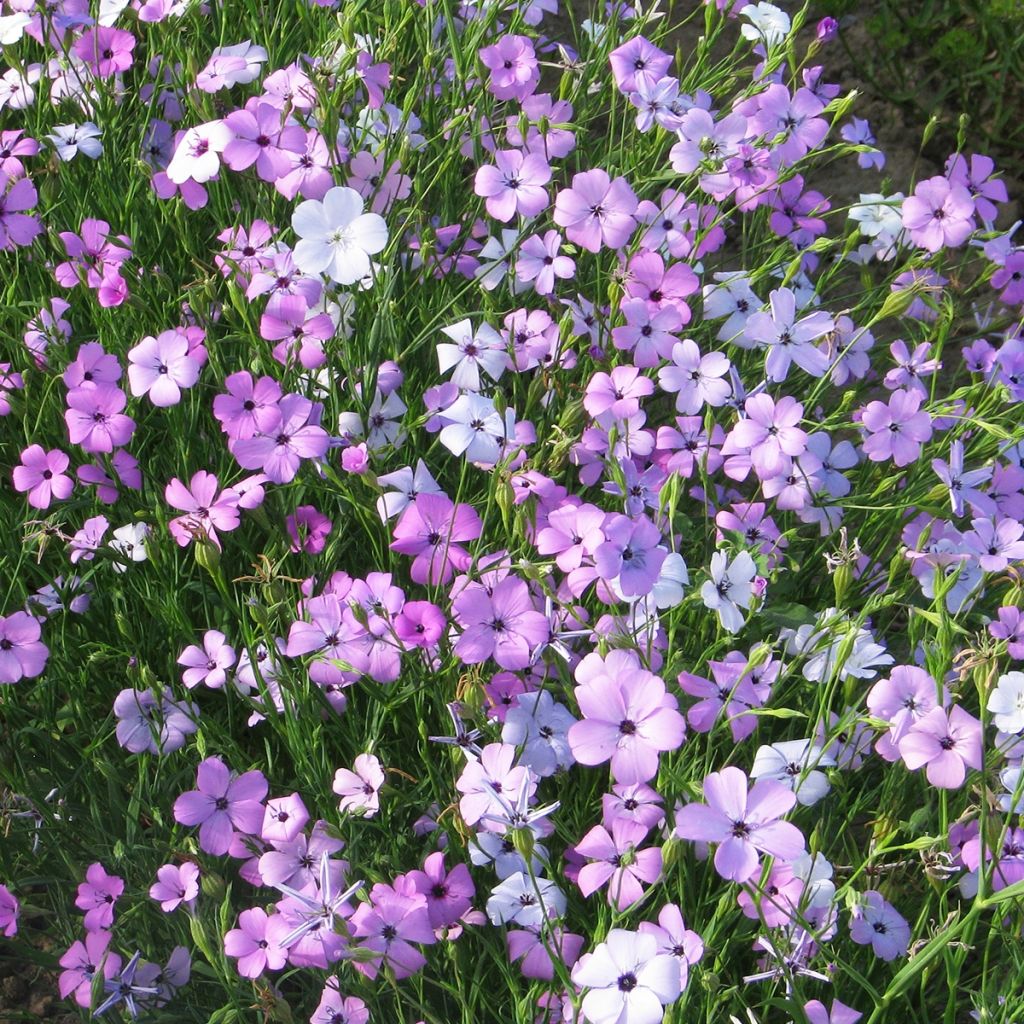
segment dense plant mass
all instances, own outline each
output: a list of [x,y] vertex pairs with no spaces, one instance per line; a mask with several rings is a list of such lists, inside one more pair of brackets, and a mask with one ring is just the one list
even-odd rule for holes
[[767,3],[606,4],[585,13],[552,0],[286,1],[4,0],[0,17],[0,346],[3,578],[0,612],[0,950],[27,982],[58,988],[62,1011],[105,1020],[653,1024],[664,1020],[1011,1022],[1023,1014],[1024,776],[1024,256],[1004,213],[1010,197],[991,158],[966,148],[922,180],[890,181],[870,127],[828,67],[837,23]]

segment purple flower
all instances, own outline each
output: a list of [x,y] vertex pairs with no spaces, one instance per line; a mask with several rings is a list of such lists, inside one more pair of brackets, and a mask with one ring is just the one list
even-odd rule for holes
[[186,648],[179,657],[177,663],[185,667],[181,681],[190,689],[201,683],[212,689],[221,689],[227,680],[227,671],[236,663],[236,652],[226,641],[225,635],[217,630],[207,630],[204,635],[202,648],[192,644]]
[[352,966],[372,979],[378,975],[378,962],[384,962],[392,969],[396,978],[405,978],[421,969],[426,963],[426,959],[412,943],[431,944],[435,939],[424,898],[417,892],[414,898],[400,894],[384,884],[376,884],[371,891],[371,904],[361,903],[352,916],[351,923],[356,937],[361,939],[360,948],[380,953],[380,961],[351,960]]
[[267,781],[262,772],[256,770],[234,777],[220,758],[211,756],[199,764],[197,775],[197,789],[184,793],[177,798],[173,808],[175,820],[186,826],[200,825],[200,846],[208,853],[219,856],[227,853],[232,841],[234,829],[250,835],[259,835],[264,815],[263,801],[268,789]]
[[517,577],[507,576],[489,591],[482,587],[466,586],[453,603],[453,614],[464,630],[455,642],[454,653],[466,664],[478,664],[492,657],[501,667],[512,670],[525,668],[529,664],[533,650],[549,637],[549,624],[545,615],[535,609],[527,585]]
[[219,550],[221,545],[217,530],[228,533],[239,526],[239,494],[229,487],[219,491],[219,479],[211,473],[201,470],[192,476],[189,487],[176,478],[172,478],[165,488],[165,499],[169,505],[186,513],[171,520],[167,526],[178,545],[183,547],[199,537],[207,540]]
[[997,611],[997,621],[989,623],[988,631],[994,638],[1007,640],[1007,652],[1014,660],[1024,660],[1024,613],[1018,608],[1014,606],[1002,606]]
[[471,506],[464,504],[454,505],[448,497],[442,494],[420,493],[405,509],[395,528],[391,550],[414,557],[410,572],[413,581],[422,584],[429,582],[433,586],[451,581],[455,568],[463,570],[469,567],[470,556],[462,544],[480,537],[482,525],[476,512]]
[[930,783],[938,788],[947,789],[959,788],[965,782],[967,766],[980,770],[982,766],[982,736],[981,723],[958,705],[948,710],[936,707],[913,723],[899,742],[898,749],[907,767],[913,770],[926,766],[926,775]]
[[972,519],[972,529],[963,534],[964,547],[976,557],[982,570],[989,572],[999,572],[1007,568],[1011,561],[1016,562],[1024,558],[1024,525],[1014,519],[1004,518],[998,520],[982,519]]
[[0,684],[13,684],[24,678],[33,678],[41,675],[46,665],[49,653],[48,648],[40,641],[41,627],[38,619],[24,611],[17,611],[8,616],[0,616]]
[[121,746],[133,753],[149,752],[153,754],[171,753],[183,747],[186,737],[197,732],[199,711],[197,707],[185,701],[174,702],[170,687],[163,687],[161,693],[150,689],[137,690],[130,688],[121,689],[112,708],[117,719],[116,736]]
[[939,175],[918,183],[913,194],[903,201],[901,215],[903,225],[914,244],[934,253],[945,247],[955,248],[963,244],[974,229],[974,203],[968,190],[962,185],[953,183],[946,177]]
[[430,926],[435,929],[448,928],[456,924],[471,906],[475,888],[467,866],[463,863],[456,864],[450,872],[446,871],[443,852],[438,851],[429,855],[425,860],[422,871],[412,871],[406,876],[417,892],[425,898]]
[[659,384],[664,391],[676,394],[676,410],[689,416],[699,413],[705,404],[714,407],[723,406],[731,394],[731,383],[722,379],[729,371],[731,361],[723,354],[715,351],[702,356],[696,343],[690,339],[684,339],[674,345],[671,353],[672,365],[662,367],[659,371]]
[[706,776],[703,787],[707,805],[690,804],[679,810],[676,816],[676,834],[682,838],[698,842],[719,843],[714,860],[716,869],[724,878],[741,883],[753,877],[759,869],[759,852],[790,862],[804,853],[804,838],[796,827],[779,819],[794,806],[797,797],[791,790],[771,779],[759,780],[747,793],[747,776],[738,768],[730,766]]
[[373,817],[379,809],[379,792],[387,779],[378,759],[371,754],[359,754],[353,762],[354,771],[342,768],[336,771],[332,788],[335,793],[343,798],[338,806],[341,812],[356,812],[367,818]]
[[760,477],[764,479],[779,475],[786,467],[785,455],[795,459],[806,451],[807,434],[797,426],[803,415],[803,405],[790,396],[784,396],[776,403],[769,395],[762,393],[746,399],[744,406],[746,416],[735,425],[729,435],[729,440],[734,448],[749,451],[751,462]]
[[190,910],[199,892],[199,868],[194,862],[187,861],[180,865],[166,864],[157,869],[157,881],[149,890],[150,897],[161,904],[161,909],[166,913],[174,912],[183,902]]
[[863,451],[871,461],[880,462],[892,458],[896,466],[906,466],[916,461],[920,455],[922,444],[932,437],[932,420],[927,411],[921,410],[922,396],[919,391],[897,390],[891,395],[887,404],[880,401],[872,401],[862,411],[862,423],[871,435],[863,442]]
[[42,232],[42,225],[39,219],[21,212],[36,205],[38,198],[37,189],[27,177],[14,182],[8,191],[7,185],[11,180],[8,174],[0,169],[0,251],[13,249],[17,246],[28,246]]
[[612,180],[604,170],[597,168],[592,170],[575,174],[570,188],[561,190],[557,195],[553,217],[555,223],[566,229],[567,238],[592,253],[597,253],[603,245],[616,250],[626,244],[636,225],[634,215],[639,201],[623,176]]
[[275,798],[267,801],[260,836],[266,842],[289,843],[295,840],[311,817],[301,797],[297,792],[287,796]]
[[876,891],[870,890],[863,893],[861,900],[853,910],[850,927],[852,941],[861,945],[871,945],[876,956],[886,961],[890,961],[907,952],[911,932],[907,921]]
[[478,55],[482,63],[490,69],[489,90],[499,100],[517,99],[521,102],[534,92],[540,78],[539,66],[532,41],[527,36],[505,35],[495,44],[481,49]]
[[952,513],[957,516],[963,515],[966,501],[978,515],[993,516],[996,511],[996,504],[992,498],[978,490],[977,486],[990,480],[993,472],[992,467],[983,467],[979,469],[965,472],[963,459],[964,447],[962,440],[953,440],[950,447],[950,460],[948,464],[942,460],[933,459],[931,465],[933,470],[949,490]]
[[325,547],[327,537],[332,529],[332,521],[313,505],[301,505],[296,508],[295,514],[286,518],[285,525],[292,542],[290,548],[292,553],[304,552],[310,554],[319,554]]
[[641,668],[633,653],[614,650],[603,659],[597,652],[588,655],[577,665],[575,694],[584,719],[571,726],[568,733],[569,744],[576,759],[584,765],[598,765],[610,760],[612,772],[617,782],[627,784],[646,782],[658,773],[658,753],[677,749],[685,738],[685,723],[678,711],[675,698],[667,693],[663,680]]
[[124,890],[124,882],[121,877],[108,875],[101,863],[95,862],[87,869],[85,881],[79,885],[75,902],[76,907],[85,911],[84,924],[87,931],[111,928],[113,921],[113,906]]
[[755,312],[747,319],[744,331],[746,339],[769,349],[766,361],[766,373],[770,381],[786,381],[791,363],[795,363],[813,377],[823,377],[829,366],[828,355],[812,343],[834,329],[834,319],[825,312],[815,311],[797,321],[796,295],[789,287],[771,291],[769,299],[771,312]]
[[[319,1004],[310,1019],[310,1024],[369,1024],[369,1012],[364,1001],[357,997],[343,997],[340,993],[337,979],[331,976],[325,984]],[[836,1022],[836,1024],[845,1024],[845,1022]]]
[[232,442],[232,451],[242,468],[262,470],[275,483],[289,483],[296,475],[303,459],[320,458],[326,453],[330,442],[326,431],[314,422],[315,409],[313,402],[299,395],[289,394],[282,397],[276,409],[268,409],[254,436]]
[[571,279],[575,273],[575,261],[569,256],[559,254],[562,246],[562,235],[554,230],[548,230],[542,235],[530,235],[520,246],[515,268],[517,279],[524,283],[533,282],[534,288],[538,295],[545,296],[549,295],[554,291],[555,279]]
[[689,974],[689,968],[699,962],[704,953],[704,945],[700,936],[695,932],[687,928],[678,906],[670,903],[664,906],[658,916],[658,923],[641,922],[638,929],[640,933],[653,935],[658,944],[658,952],[671,955],[679,966],[681,990],[686,988]]
[[602,528],[606,539],[595,549],[594,558],[598,574],[606,581],[617,580],[622,593],[627,597],[650,593],[669,552],[662,544],[661,532],[647,517],[641,516],[634,519],[624,515],[615,515],[608,518]]
[[617,88],[625,95],[638,91],[638,80],[645,79],[651,86],[665,76],[672,64],[672,57],[642,36],[636,36],[626,41],[609,54],[609,61]]
[[226,955],[238,960],[237,968],[240,975],[247,978],[258,978],[266,969],[277,970],[283,967],[287,961],[287,951],[279,946],[268,932],[267,926],[269,919],[267,913],[260,906],[242,912],[239,916],[239,927],[228,931],[224,937],[224,948]]

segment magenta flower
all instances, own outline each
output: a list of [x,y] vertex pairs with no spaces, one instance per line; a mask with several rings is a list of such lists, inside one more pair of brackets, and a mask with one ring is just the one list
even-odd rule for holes
[[234,777],[222,760],[212,756],[199,764],[197,775],[198,789],[181,794],[176,800],[173,809],[175,820],[186,826],[200,825],[200,847],[209,854],[220,856],[228,852],[235,829],[250,835],[259,835],[264,815],[263,801],[269,786],[262,772],[255,770]]
[[479,664],[491,657],[502,667],[511,670],[523,669],[530,663],[532,652],[550,636],[547,616],[535,609],[527,584],[514,576],[506,576],[489,591],[481,586],[466,586],[453,603],[453,613],[463,630],[454,645],[454,654],[466,664]]
[[257,173],[262,180],[272,182],[288,173],[291,163],[282,149],[300,153],[305,147],[305,131],[295,123],[282,128],[282,110],[273,104],[256,100],[249,103],[245,109],[234,110],[224,118],[224,123],[236,136],[224,147],[223,160],[233,171],[241,171],[255,164]]
[[584,719],[569,727],[568,740],[573,754],[581,764],[598,765],[610,760],[612,772],[617,782],[627,784],[646,782],[657,774],[659,752],[678,749],[685,736],[685,723],[678,711],[675,698],[666,692],[664,681],[643,669],[632,652],[613,650],[604,659],[597,653],[588,654],[576,668],[576,697]]
[[878,401],[871,402],[862,411],[862,423],[871,435],[863,442],[863,451],[871,461],[880,462],[891,458],[896,466],[908,466],[919,458],[922,444],[932,437],[932,420],[928,412],[920,409],[923,398],[919,391],[896,390],[889,398],[888,404]]
[[357,812],[368,818],[373,817],[379,809],[379,791],[387,779],[378,759],[371,754],[360,754],[354,759],[353,770],[341,768],[336,771],[332,788],[335,793],[342,797],[338,809],[343,812]]
[[617,580],[622,593],[627,597],[644,595],[652,590],[668,555],[667,548],[663,547],[661,531],[644,515],[633,518],[623,515],[611,515],[602,526],[605,539],[594,551],[594,559],[597,571],[601,578],[607,581]]
[[199,868],[194,862],[187,861],[180,865],[166,864],[157,869],[157,881],[149,890],[150,897],[161,904],[161,909],[166,913],[174,912],[183,902],[190,909],[199,893]]
[[690,804],[679,810],[676,816],[676,833],[679,837],[693,841],[719,844],[714,859],[716,869],[724,878],[741,883],[750,880],[759,870],[759,852],[787,861],[793,861],[805,852],[803,836],[795,826],[779,819],[795,805],[796,797],[792,790],[771,779],[758,780],[748,793],[746,775],[738,768],[730,766],[706,776],[703,787],[707,805]]
[[470,908],[475,889],[468,867],[463,863],[456,864],[450,872],[446,871],[443,852],[439,851],[429,855],[424,862],[423,871],[412,871],[406,876],[416,891],[425,899],[431,927],[435,929],[448,928],[456,924]]
[[49,654],[48,648],[40,641],[41,627],[37,619],[26,611],[17,611],[6,617],[0,615],[0,684],[10,684],[18,682],[22,678],[33,678],[39,676],[44,670]]
[[478,515],[471,506],[464,504],[455,505],[445,494],[420,493],[407,505],[395,527],[391,550],[414,557],[410,573],[416,583],[436,585],[449,582],[454,574],[454,569],[464,570],[469,567],[471,559],[463,544],[476,539],[480,536],[482,525]]
[[394,621],[394,631],[399,640],[408,648],[417,647],[430,648],[435,646],[444,634],[447,621],[442,610],[430,601],[412,601],[405,603]]
[[890,961],[905,953],[909,945],[911,930],[906,920],[877,891],[869,890],[862,894],[861,900],[854,909],[850,924],[851,940],[860,945],[871,945],[876,956],[886,961]]
[[89,1008],[92,1002],[92,984],[97,971],[102,971],[103,978],[110,979],[120,971],[122,960],[117,954],[106,952],[111,940],[111,932],[106,930],[88,931],[83,941],[76,940],[60,959],[59,963],[64,969],[58,978],[58,990],[62,999],[73,995],[78,1006]]
[[260,429],[261,424],[269,421],[282,396],[280,384],[272,378],[263,375],[255,384],[249,371],[240,371],[227,377],[224,382],[228,393],[216,396],[213,403],[213,412],[230,440],[234,441],[252,438]]
[[15,491],[28,492],[28,504],[35,508],[43,510],[48,508],[54,498],[61,500],[68,498],[73,491],[74,481],[65,472],[69,465],[69,457],[58,449],[47,451],[37,444],[32,444],[21,453],[21,464],[15,467],[12,474]]
[[597,253],[603,245],[615,249],[625,246],[637,224],[634,216],[639,201],[624,177],[612,180],[604,170],[598,168],[575,174],[570,188],[562,190],[557,194],[553,222],[566,229],[567,238],[592,253]]
[[[350,608],[334,593],[324,593],[303,603],[303,610],[311,621],[296,621],[290,626],[285,652],[288,657],[297,657],[316,652],[316,657],[309,665],[310,678],[321,685],[345,683],[354,680],[351,672],[362,673],[368,669],[368,659],[363,647],[356,643],[366,635],[364,627],[358,622]],[[351,671],[340,666],[338,662],[351,667]]]
[[75,57],[86,63],[93,74],[100,78],[105,78],[128,69],[133,64],[133,51],[136,41],[131,32],[111,27],[99,26],[86,30],[72,45],[71,50]]
[[539,153],[524,153],[518,150],[499,150],[494,153],[495,165],[483,165],[477,170],[474,187],[477,195],[486,198],[486,208],[489,215],[500,221],[505,222],[512,220],[517,214],[525,218],[531,218],[539,214],[547,207],[549,200],[545,186],[551,180],[551,169],[543,155]]
[[124,891],[124,880],[118,876],[108,875],[101,863],[95,862],[88,867],[86,874],[86,880],[78,886],[75,906],[85,911],[84,924],[87,931],[111,928],[114,915],[113,906]]
[[[324,987],[320,1002],[310,1018],[310,1024],[369,1024],[369,1012],[364,1001],[356,997],[344,997],[340,994],[337,978],[330,977]],[[845,1024],[845,1022],[837,1022],[837,1024]]]
[[242,468],[262,470],[274,483],[289,483],[296,475],[303,459],[322,458],[329,447],[329,439],[325,430],[310,419],[314,416],[314,403],[299,395],[284,395],[276,408],[268,411],[255,436],[233,442],[232,451]]
[[5,937],[10,938],[16,934],[18,929],[18,920],[20,913],[20,903],[5,885],[0,884],[0,931]]
[[77,387],[68,392],[66,399],[68,406],[65,417],[71,443],[80,445],[85,451],[92,453],[109,453],[128,442],[135,429],[135,421],[122,412],[126,404],[126,395],[117,386],[102,385]]
[[662,853],[660,848],[636,849],[649,831],[644,825],[619,817],[613,823],[610,832],[602,826],[595,826],[576,844],[575,853],[592,862],[580,868],[577,882],[583,895],[587,898],[602,887],[608,885],[607,897],[609,905],[622,912],[635,903],[643,896],[643,884],[652,885],[660,879],[662,867]]
[[1024,660],[1024,613],[1018,608],[1014,606],[1002,606],[997,611],[997,621],[989,622],[988,631],[993,638],[1007,640],[1007,652],[1014,660]]
[[188,487],[175,477],[165,487],[165,498],[171,506],[187,513],[170,521],[168,527],[178,545],[184,547],[197,538],[205,538],[220,550],[221,545],[217,530],[230,532],[239,526],[239,495],[232,489],[226,488],[218,493],[219,485],[217,477],[210,473],[201,470],[194,474]]
[[913,194],[902,201],[901,221],[915,244],[934,253],[945,247],[955,248],[963,244],[974,229],[974,203],[970,193],[963,185],[954,183],[940,174],[918,183]]
[[181,388],[189,388],[197,382],[201,364],[194,358],[189,341],[183,331],[173,329],[159,333],[156,337],[148,336],[128,351],[128,377],[132,395],[136,397],[147,395],[156,407],[164,408],[175,405],[181,400]]
[[947,789],[959,788],[965,782],[967,766],[980,771],[982,764],[982,724],[957,704],[947,711],[938,706],[913,723],[899,742],[898,749],[907,767],[913,770],[926,766],[926,775],[930,783],[938,788]]
[[236,652],[226,641],[225,635],[217,630],[208,630],[204,635],[202,648],[192,644],[184,650],[176,662],[185,667],[181,680],[190,690],[201,683],[212,689],[221,689],[227,680],[227,671],[236,663]]
[[258,978],[266,969],[279,970],[287,963],[288,952],[279,946],[267,929],[269,917],[260,906],[242,912],[239,916],[238,927],[227,932],[224,937],[224,949],[227,956],[237,959],[237,971],[243,978]]

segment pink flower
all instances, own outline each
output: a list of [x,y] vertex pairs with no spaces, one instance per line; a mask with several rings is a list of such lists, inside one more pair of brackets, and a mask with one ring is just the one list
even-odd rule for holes
[[744,405],[746,416],[733,427],[728,438],[736,448],[749,451],[752,463],[759,476],[763,479],[778,475],[786,466],[785,456],[796,458],[806,451],[807,434],[797,426],[803,415],[803,405],[790,396],[784,396],[776,403],[769,395],[762,393],[747,399]]
[[877,891],[869,890],[862,894],[861,902],[854,909],[850,926],[851,940],[860,945],[871,945],[876,956],[888,962],[905,953],[909,945],[911,930],[906,920]]
[[456,864],[450,872],[446,871],[443,852],[438,851],[428,856],[424,862],[423,871],[412,871],[406,876],[415,889],[426,901],[427,911],[431,926],[435,929],[448,928],[456,924],[470,908],[475,889],[468,867],[463,863]]
[[122,412],[126,404],[126,395],[116,386],[102,385],[77,387],[68,392],[66,399],[68,406],[65,417],[71,443],[80,445],[87,453],[110,453],[117,447],[126,444],[135,430],[135,421]]
[[187,513],[170,521],[169,529],[179,546],[186,546],[198,537],[205,538],[220,550],[221,546],[217,531],[230,532],[239,526],[239,495],[233,489],[225,488],[218,493],[219,485],[217,477],[210,473],[201,470],[194,474],[188,488],[175,477],[165,487],[165,498],[170,505]]
[[282,396],[280,384],[267,375],[254,382],[249,371],[240,371],[227,377],[224,382],[228,393],[215,396],[212,411],[231,441],[252,438],[258,431],[260,424],[270,419]]
[[100,930],[87,933],[83,942],[77,939],[58,961],[64,969],[58,978],[58,989],[62,999],[73,994],[78,1006],[89,1008],[92,1002],[92,984],[97,971],[101,970],[103,978],[110,980],[121,970],[121,956],[106,951],[111,939],[111,931]]
[[499,100],[515,99],[522,101],[535,91],[540,78],[539,67],[532,42],[528,37],[516,35],[505,35],[494,45],[482,48],[479,52],[480,61],[490,70],[489,90]]
[[21,212],[35,206],[38,200],[38,193],[32,182],[26,177],[14,182],[8,191],[7,186],[11,179],[4,171],[0,170],[0,251],[13,249],[18,246],[28,246],[43,229],[39,219]]
[[287,844],[294,841],[309,820],[310,815],[301,797],[297,792],[286,796],[267,801],[260,837],[267,843]]
[[47,452],[40,445],[32,444],[21,453],[21,464],[15,467],[12,474],[15,491],[28,492],[28,504],[35,508],[43,510],[48,508],[54,498],[61,500],[68,498],[73,491],[74,483],[71,477],[65,474],[69,464],[68,456],[58,449]]
[[571,188],[561,190],[557,195],[553,219],[556,224],[565,228],[567,237],[592,253],[597,253],[603,245],[615,249],[625,246],[636,225],[634,216],[638,203],[637,198],[623,176],[612,180],[604,170],[597,168],[592,170],[574,174]]
[[113,921],[113,906],[124,890],[124,880],[117,876],[108,875],[101,863],[95,862],[88,867],[86,874],[86,880],[78,886],[75,906],[86,911],[84,918],[84,925],[87,931],[111,928]]
[[41,627],[38,619],[24,611],[17,611],[6,617],[0,615],[0,684],[10,684],[18,682],[22,678],[38,677],[44,670],[49,654],[48,648],[40,641]]
[[659,848],[637,849],[649,830],[643,825],[620,817],[612,824],[611,833],[601,825],[593,827],[575,847],[575,853],[592,861],[579,869],[578,884],[583,895],[587,898],[604,885],[608,885],[607,899],[610,906],[621,912],[636,903],[643,895],[643,883],[653,886],[661,876],[662,854]]
[[362,949],[380,953],[380,960],[367,962],[357,959],[350,961],[354,967],[372,979],[378,974],[378,963],[382,961],[392,969],[396,978],[406,978],[426,965],[426,959],[412,943],[430,944],[435,941],[424,898],[417,892],[414,897],[405,896],[378,882],[371,891],[371,904],[361,903],[351,918],[355,936],[363,940],[360,944]]
[[149,890],[150,897],[161,904],[161,909],[166,913],[174,912],[183,902],[190,909],[199,893],[199,868],[194,862],[187,861],[179,866],[172,864],[166,864],[157,869],[157,881]]
[[369,1012],[364,1001],[356,997],[344,997],[340,994],[337,979],[331,976],[325,984],[320,1001],[310,1020],[310,1024],[368,1024]]
[[259,834],[264,814],[263,801],[268,789],[267,779],[257,770],[234,777],[220,758],[211,756],[199,764],[197,775],[198,789],[184,793],[177,798],[173,808],[175,820],[186,826],[200,825],[200,847],[208,853],[218,856],[225,855],[230,847],[235,829],[250,835]]
[[342,467],[346,472],[358,475],[365,473],[368,469],[370,464],[368,449],[364,441],[360,443],[344,448],[341,455],[341,461]]
[[533,282],[534,288],[538,295],[546,296],[553,292],[556,278],[563,279],[571,279],[575,272],[575,262],[571,257],[559,254],[562,243],[562,236],[558,231],[548,230],[543,236],[533,235],[524,240],[520,247],[515,268],[517,279],[524,283]]
[[804,838],[796,827],[779,819],[793,807],[796,801],[795,793],[775,780],[765,779],[757,781],[748,793],[746,775],[738,768],[730,766],[708,775],[702,784],[707,805],[692,803],[679,810],[676,816],[676,833],[679,837],[693,841],[719,844],[714,857],[715,867],[724,878],[741,883],[753,877],[759,869],[759,851],[785,861],[793,861],[804,852]]
[[227,672],[236,662],[236,652],[226,641],[225,635],[217,630],[208,630],[204,635],[202,648],[192,645],[186,648],[176,662],[186,668],[182,675],[182,681],[187,688],[191,689],[200,683],[212,689],[221,689],[227,680]]
[[338,769],[335,775],[332,788],[335,793],[343,798],[338,807],[342,812],[354,811],[368,818],[375,816],[379,808],[379,791],[385,781],[385,774],[378,759],[369,753],[356,756],[353,765],[354,770]]
[[871,434],[863,443],[863,451],[871,461],[880,462],[892,458],[895,465],[901,467],[909,465],[919,458],[922,444],[932,437],[932,421],[928,412],[920,409],[923,397],[919,391],[896,390],[889,398],[888,404],[878,401],[871,402],[862,411],[862,424]]
[[551,170],[546,159],[539,153],[524,153],[518,150],[498,150],[494,155],[495,165],[483,165],[477,171],[475,178],[475,193],[486,198],[486,208],[489,215],[500,221],[506,222],[512,220],[517,214],[525,218],[531,218],[542,212],[547,206],[549,201],[545,185],[551,180]]
[[303,459],[320,458],[326,453],[329,443],[327,432],[310,419],[315,415],[314,403],[299,395],[290,394],[283,397],[277,407],[268,410],[260,423],[258,432],[250,438],[235,441],[231,449],[242,468],[262,470],[275,483],[289,483],[296,475]]
[[678,711],[675,698],[668,694],[661,679],[642,668],[631,652],[614,650],[603,659],[597,652],[587,655],[576,668],[576,697],[584,719],[572,725],[568,732],[568,740],[573,754],[581,764],[598,765],[610,760],[613,774],[617,782],[625,784],[645,782],[657,774],[659,752],[678,749],[685,737],[685,723]]
[[926,765],[926,775],[930,783],[938,788],[947,789],[959,788],[965,782],[967,766],[980,770],[982,766],[982,736],[981,723],[957,704],[947,711],[938,706],[916,721],[899,741],[898,748],[906,766],[913,771]]
[[184,332],[177,329],[161,332],[157,337],[146,337],[128,352],[128,376],[132,395],[136,397],[147,395],[156,407],[171,407],[181,400],[181,389],[191,387],[198,379],[201,364],[192,356],[190,343]]
[[944,247],[954,248],[963,244],[974,229],[974,203],[970,193],[963,185],[954,183],[944,176],[939,175],[918,183],[913,194],[903,201],[901,212],[902,223],[914,243],[931,252],[937,252]]
[[224,937],[224,948],[226,955],[238,960],[237,968],[240,975],[247,978],[256,978],[266,970],[278,970],[286,964],[288,955],[274,940],[267,928],[269,917],[260,906],[242,912],[239,916],[238,927],[227,932]]
[[10,938],[16,934],[18,929],[18,920],[20,913],[20,903],[5,885],[0,884],[0,929],[5,937]]
[[676,410],[687,415],[698,414],[705,404],[715,407],[725,404],[732,392],[731,383],[725,378],[731,365],[729,359],[723,353],[713,352],[702,355],[696,343],[690,339],[684,339],[673,346],[671,353],[672,365],[662,367],[659,372],[659,384],[664,391],[676,394]]

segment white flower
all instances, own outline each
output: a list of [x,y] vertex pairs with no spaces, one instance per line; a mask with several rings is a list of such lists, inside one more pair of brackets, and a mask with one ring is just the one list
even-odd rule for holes
[[711,579],[705,582],[701,589],[701,597],[706,607],[717,612],[722,627],[733,634],[742,628],[745,620],[739,608],[749,609],[753,593],[752,583],[756,572],[756,566],[750,554],[745,551],[740,552],[730,564],[726,552],[718,551],[712,556],[710,571]]
[[676,958],[668,953],[659,952],[657,939],[653,934],[633,932],[622,929],[612,929],[592,953],[582,958],[573,969],[571,977],[578,986],[589,989],[582,1002],[582,1015],[592,1024],[659,1024],[664,1015],[663,1007],[677,1000],[681,990],[680,970]]
[[783,42],[791,30],[791,23],[789,15],[773,4],[765,2],[755,4],[748,4],[740,9],[740,14],[750,20],[751,24],[741,26],[741,36],[753,43],[763,42],[767,48],[771,48]]
[[166,170],[167,177],[172,182],[179,185],[190,179],[198,183],[206,182],[218,173],[220,166],[220,154],[235,137],[231,129],[219,119],[187,129],[179,143]]
[[486,906],[488,916],[494,925],[516,924],[521,927],[538,929],[549,918],[563,916],[566,908],[566,897],[552,881],[537,877],[536,884],[522,872],[517,872],[507,878],[494,888]]
[[439,343],[436,347],[440,372],[444,373],[453,368],[452,381],[462,390],[478,391],[480,387],[480,367],[494,380],[498,380],[508,365],[508,357],[504,340],[495,330],[485,323],[474,332],[469,318],[441,330],[455,344]]
[[507,711],[501,735],[502,742],[523,748],[517,763],[525,765],[540,777],[547,777],[576,763],[567,739],[567,731],[577,721],[564,705],[556,702],[547,691],[519,694],[516,704]]
[[990,693],[987,704],[987,710],[993,713],[993,722],[1000,731],[1010,734],[1018,734],[1024,731],[1024,672],[1013,671],[1000,676],[995,689]]
[[742,348],[751,348],[754,344],[746,339],[744,329],[747,319],[762,308],[763,302],[752,290],[748,276],[742,271],[717,272],[713,276],[716,283],[703,286],[704,317],[710,319],[727,318],[717,333],[718,340],[731,342]]
[[100,139],[101,132],[97,125],[91,122],[86,122],[81,125],[68,124],[55,126],[52,133],[46,136],[62,161],[71,161],[79,152],[93,159],[97,159],[102,155],[103,149]]
[[400,447],[406,437],[400,422],[408,408],[396,392],[392,391],[386,398],[382,398],[381,393],[378,389],[368,411],[367,420],[369,427],[367,441],[369,451],[377,451],[388,446]]
[[[109,546],[127,561],[136,562],[141,562],[147,559],[146,543],[150,530],[146,523],[139,522],[125,525],[113,531]],[[127,567],[119,561],[114,563],[115,570],[119,572],[125,572]]]
[[480,281],[481,286],[487,290],[493,290],[505,280],[509,280],[514,293],[524,290],[530,286],[510,273],[509,255],[519,240],[518,232],[514,229],[505,228],[501,230],[501,237],[489,236],[477,254],[480,262],[474,273]]
[[116,22],[118,17],[124,10],[128,6],[129,0],[100,0],[99,11],[99,15],[97,19],[97,23],[102,26],[107,27],[113,26]]
[[827,775],[815,768],[835,766],[834,759],[826,755],[821,747],[812,744],[809,739],[774,743],[759,747],[750,772],[751,778],[769,778],[778,781],[794,792],[800,805],[811,806],[821,799],[831,790]]
[[338,283],[348,285],[356,283],[369,274],[371,267],[369,256],[381,252],[388,242],[388,231],[384,220],[375,213],[363,213],[364,203],[359,193],[349,187],[334,187],[327,192],[322,200],[305,200],[295,210],[292,217],[292,227],[300,239],[293,251],[294,262],[305,274],[325,274]]
[[1001,770],[999,778],[1006,792],[999,797],[999,807],[1004,813],[1013,814],[1019,814],[1024,813],[1024,798],[1022,780],[1022,771],[1024,771],[1021,767],[1011,767]]
[[421,493],[439,494],[443,491],[432,476],[423,460],[419,459],[414,471],[410,466],[379,477],[377,481],[382,487],[392,487],[397,489],[388,491],[377,499],[377,510],[384,522],[398,515]]
[[473,393],[467,393],[462,395],[440,415],[449,423],[440,432],[439,439],[454,455],[464,455],[471,462],[492,466],[499,460],[506,441],[514,437],[514,410],[506,409],[504,419],[496,410],[492,399]]
[[31,23],[32,17],[29,13],[19,12],[11,15],[0,17],[0,46],[8,46],[18,42],[22,37],[25,27]]

